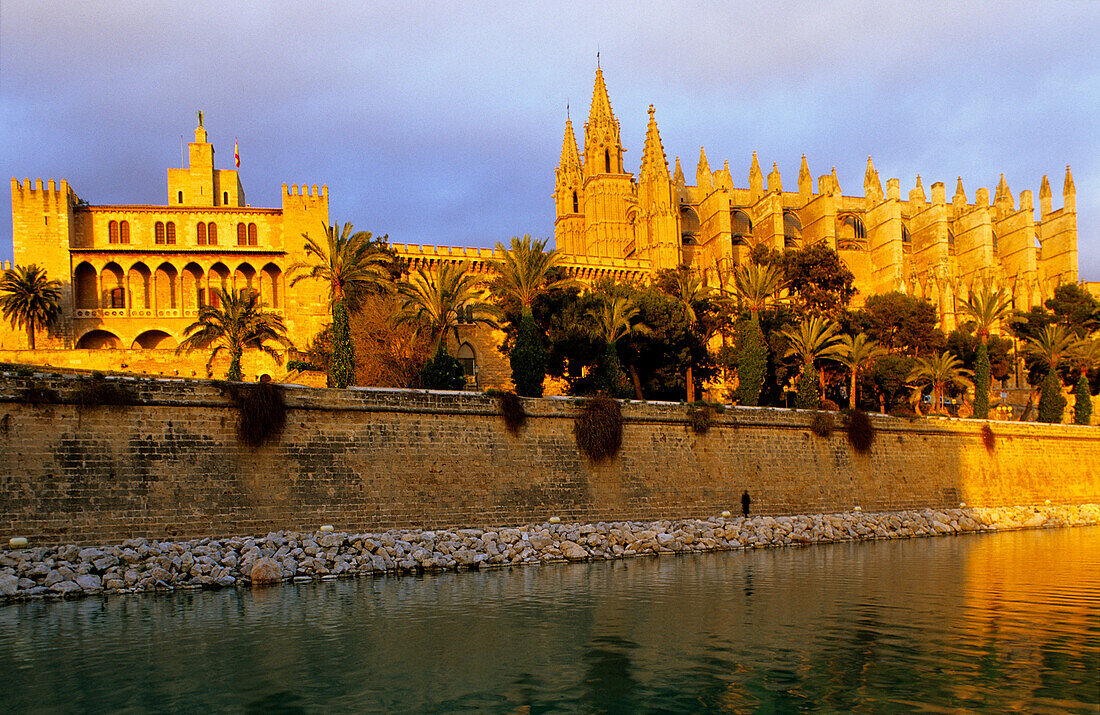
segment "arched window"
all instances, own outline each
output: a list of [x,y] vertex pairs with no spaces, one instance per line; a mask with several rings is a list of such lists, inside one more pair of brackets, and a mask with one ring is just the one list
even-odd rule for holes
[[256,223],[248,223],[248,246],[258,246],[258,231]]
[[247,241],[247,232],[246,225],[242,222],[237,223],[237,245],[242,246],[246,245]]
[[902,234],[901,239],[904,244],[908,244],[911,243],[911,236],[909,230],[903,223],[902,228]]
[[119,242],[122,244],[130,244],[130,229],[128,221],[124,220],[119,223]]
[[209,222],[207,230],[208,245],[218,245],[217,236],[217,225],[213,222]]
[[457,355],[458,361],[462,364],[464,375],[468,377],[474,377],[476,370],[476,355],[471,345],[467,341],[459,347]]
[[109,244],[119,244],[119,226],[117,221],[113,220],[110,221],[108,226],[109,230]]
[[170,221],[166,223],[166,243],[170,245],[176,244],[176,228],[174,222]]
[[183,203],[183,192],[178,190],[177,195],[178,203],[181,204]]
[[157,221],[155,224],[155,243],[159,245],[165,244],[165,227],[163,222]]
[[991,234],[992,242],[992,250],[994,254],[998,254],[998,237],[996,232],[992,230]]
[[682,245],[695,245],[700,228],[700,222],[697,214],[692,207],[684,205],[680,208],[681,220],[681,237]]
[[797,216],[792,212],[788,211],[783,214],[784,228],[784,248],[797,248],[801,242],[802,236],[802,226],[800,221]]
[[753,229],[751,220],[746,213],[734,208],[731,212],[731,237],[733,246],[747,245],[752,236]]
[[197,245],[207,245],[207,235],[206,224],[202,222],[198,222],[196,230],[197,240]]
[[111,289],[109,295],[110,307],[113,309],[121,309],[125,308],[125,290],[121,287],[116,287]]
[[228,205],[229,203],[228,192],[223,192],[223,205]]
[[610,154],[609,149],[605,149],[605,173],[611,173],[611,165]]
[[576,191],[573,191],[572,197],[573,203],[573,213],[579,213],[579,206],[578,195]]
[[861,218],[849,214],[838,217],[837,246],[839,250],[860,250],[865,247],[866,237],[866,230]]
[[948,229],[948,251],[950,255],[955,255],[955,235],[952,229]]

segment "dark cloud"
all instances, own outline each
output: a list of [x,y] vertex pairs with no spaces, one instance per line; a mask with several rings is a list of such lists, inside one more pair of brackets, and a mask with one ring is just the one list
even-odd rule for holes
[[[180,136],[190,137],[196,109],[204,108],[219,167],[230,166],[233,138],[240,139],[244,188],[253,205],[278,205],[281,183],[329,184],[333,218],[390,235],[393,241],[486,246],[520,233],[553,234],[552,173],[559,155],[567,101],[580,134],[590,101],[595,51],[599,50],[632,167],[640,160],[648,104],[654,103],[670,165],[677,154],[690,178],[702,143],[714,168],[729,159],[736,184],[745,185],[754,148],[766,172],[774,160],[793,186],[803,152],[815,177],[835,165],[845,192],[860,193],[866,156],[871,153],[883,178],[900,177],[905,194],[919,172],[926,186],[962,175],[969,195],[980,186],[994,187],[1002,171],[1013,190],[1038,190],[1043,173],[1060,189],[1065,164],[1073,164],[1078,193],[1081,275],[1100,281],[1100,162],[1095,128],[1100,109],[1100,68],[1091,51],[1100,27],[1100,5],[1092,3],[949,2],[885,3],[868,0],[839,3],[576,3],[531,7],[507,3],[304,4],[3,2],[0,9],[0,163],[14,176],[67,178],[82,196],[100,203],[164,203],[166,167],[179,165]],[[10,223],[0,228],[0,258],[10,258]],[[7,191],[0,194],[0,213],[11,213]]]

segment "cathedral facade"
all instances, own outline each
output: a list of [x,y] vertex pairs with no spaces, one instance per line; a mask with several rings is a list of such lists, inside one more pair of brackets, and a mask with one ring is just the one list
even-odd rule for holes
[[969,200],[960,177],[949,201],[944,183],[932,183],[927,193],[919,175],[904,199],[898,179],[888,179],[885,189],[869,157],[861,196],[843,195],[835,171],[813,179],[804,155],[796,184],[785,190],[776,164],[765,177],[754,151],[747,187],[734,187],[728,162],[714,171],[701,147],[693,185],[688,185],[678,157],[671,173],[651,105],[638,176],[624,170],[622,140],[601,70],[597,70],[590,111],[584,126],[584,143],[579,149],[571,120],[567,119],[560,161],[555,173],[555,244],[573,264],[598,259],[639,261],[649,272],[686,265],[702,272],[712,286],[730,279],[735,268],[747,261],[752,247],[762,244],[777,250],[823,244],[834,250],[854,275],[858,301],[871,294],[899,291],[926,299],[935,305],[947,330],[954,327],[961,302],[973,287],[985,281],[1008,288],[1018,309],[1026,310],[1051,297],[1056,286],[1078,280],[1075,190],[1069,167],[1064,178],[1061,209],[1053,209],[1050,183],[1044,175],[1040,191],[1040,218],[1036,221],[1032,191],[1022,191],[1016,198],[1002,176],[991,203],[988,189],[979,188]]

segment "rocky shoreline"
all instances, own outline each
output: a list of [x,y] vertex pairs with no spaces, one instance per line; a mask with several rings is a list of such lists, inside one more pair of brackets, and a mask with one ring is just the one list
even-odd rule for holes
[[1072,506],[930,509],[875,513],[852,512],[795,516],[720,517],[646,522],[601,522],[594,524],[547,523],[498,529],[404,530],[356,534],[324,530],[312,533],[274,532],[262,537],[206,538],[182,542],[130,539],[119,545],[96,547],[69,545],[0,551],[0,603],[40,598],[63,598],[183,589],[239,587],[280,582],[585,561],[850,541],[905,538],[1032,528],[1050,528],[1100,524],[1100,504]]

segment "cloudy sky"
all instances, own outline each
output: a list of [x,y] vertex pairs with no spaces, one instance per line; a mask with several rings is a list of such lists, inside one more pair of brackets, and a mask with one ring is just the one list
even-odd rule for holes
[[[388,235],[394,242],[488,246],[518,234],[553,235],[552,173],[559,157],[567,103],[580,129],[589,106],[598,50],[626,147],[628,170],[637,171],[649,103],[653,103],[669,161],[680,155],[690,184],[701,144],[715,169],[728,159],[736,186],[747,186],[751,152],[757,150],[765,171],[777,161],[786,185],[794,186],[803,152],[815,177],[836,166],[843,193],[859,195],[868,154],[883,178],[900,177],[904,197],[919,172],[926,187],[944,180],[949,198],[960,174],[969,198],[1004,174],[1013,192],[1038,191],[1043,174],[1049,174],[1059,208],[1065,167],[1072,164],[1078,195],[1081,277],[1100,281],[1100,2],[976,2],[853,0],[847,2],[349,3],[258,2],[236,9],[237,3],[73,2],[3,0],[0,9],[0,165],[8,177],[65,178],[90,203],[165,204],[167,167],[180,166],[180,136],[190,139],[201,108],[219,168],[231,168],[234,138],[240,142],[242,184],[252,206],[278,206],[281,183],[329,184],[332,219]],[[11,223],[0,221],[0,259],[11,259]],[[11,216],[8,189],[0,193],[0,215]]]

